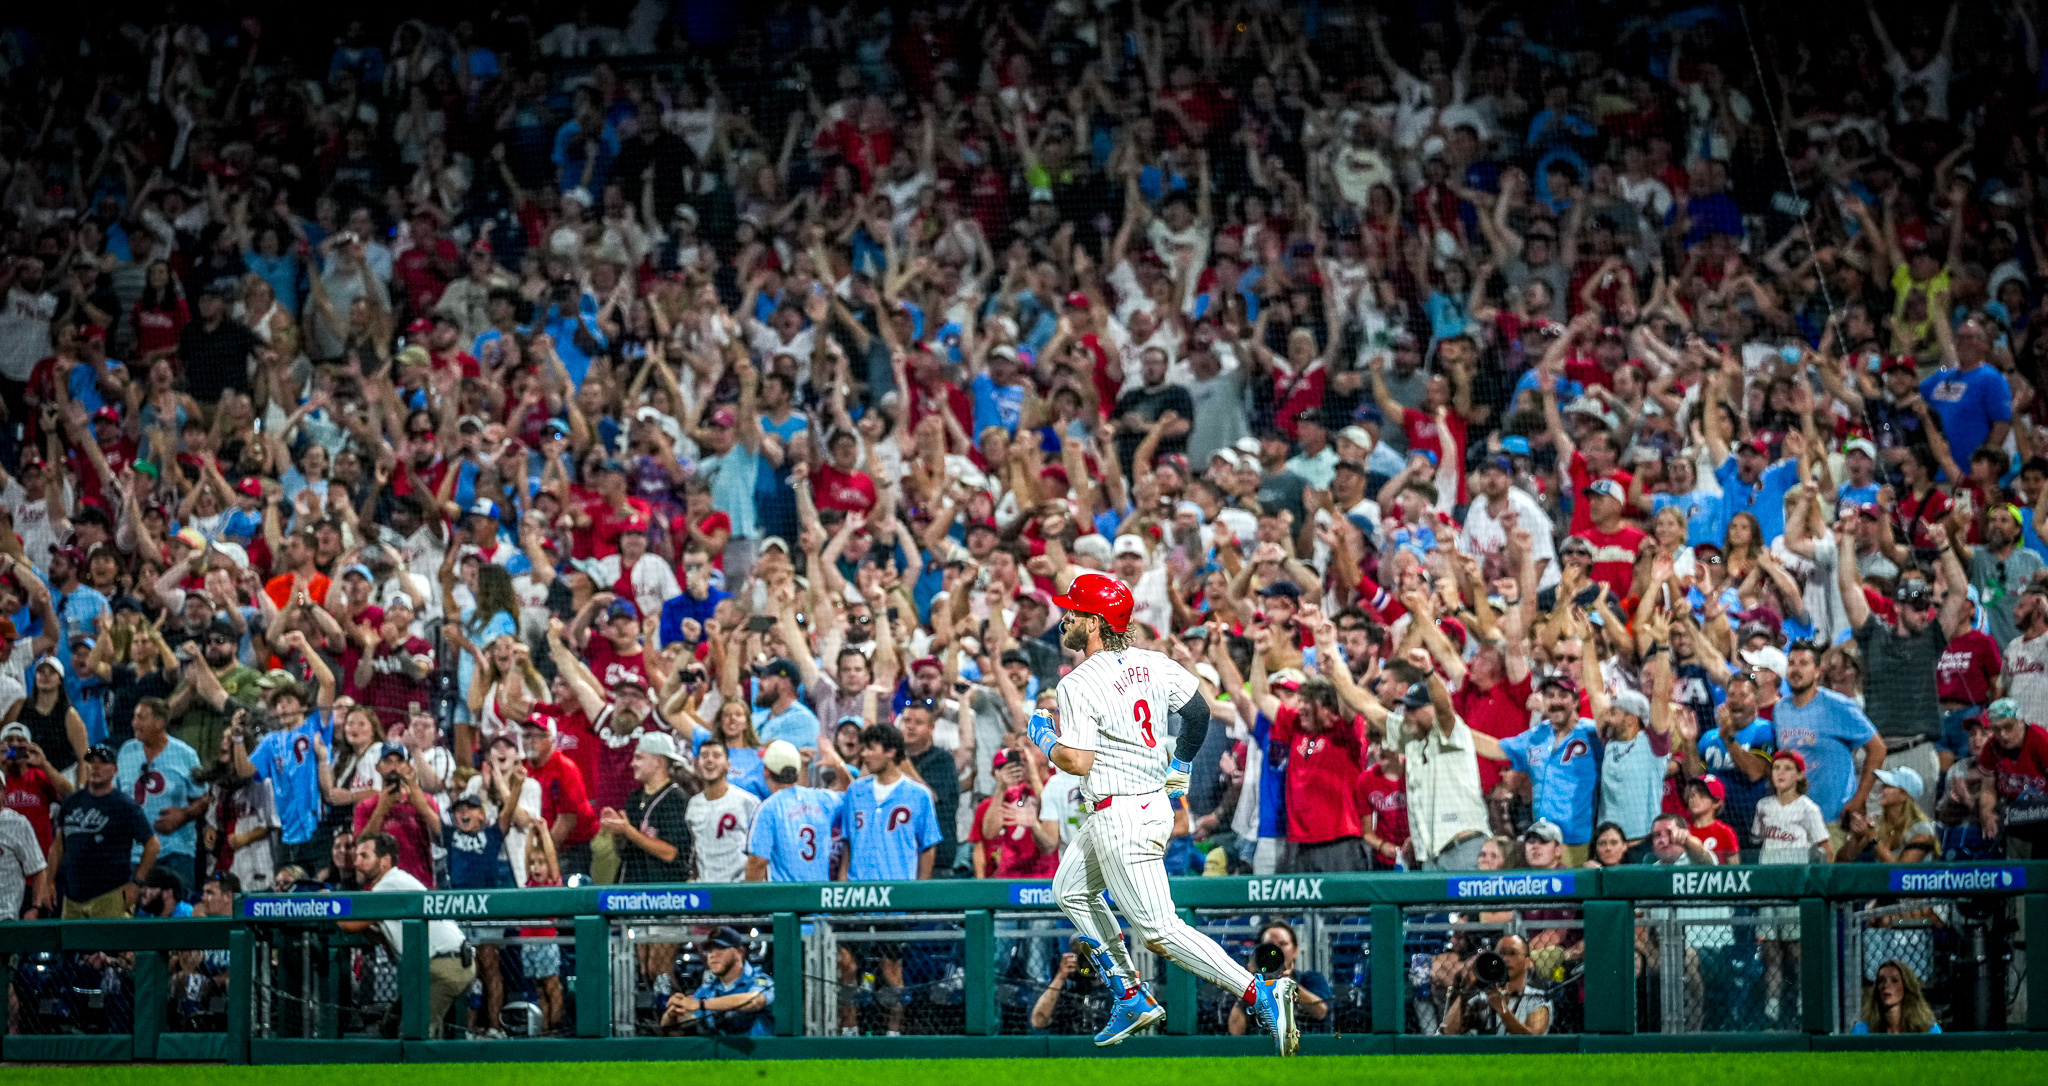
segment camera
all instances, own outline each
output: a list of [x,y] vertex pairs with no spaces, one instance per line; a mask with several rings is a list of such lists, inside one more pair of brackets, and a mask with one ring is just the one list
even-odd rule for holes
[[1284,954],[1280,947],[1272,943],[1261,943],[1254,949],[1252,957],[1252,971],[1261,975],[1271,975],[1280,973],[1285,967]]
[[1490,988],[1498,987],[1507,983],[1509,976],[1508,966],[1500,954],[1492,950],[1484,950],[1475,955],[1472,964],[1472,974],[1476,983],[1481,987]]
[[403,785],[403,777],[396,772],[385,774],[382,779],[385,790],[396,791],[401,789]]

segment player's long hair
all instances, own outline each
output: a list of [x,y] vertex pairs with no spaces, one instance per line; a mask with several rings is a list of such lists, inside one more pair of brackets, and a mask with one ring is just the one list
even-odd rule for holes
[[1132,637],[1128,630],[1124,632],[1113,631],[1108,625],[1107,620],[1095,615],[1100,624],[1099,635],[1105,649],[1117,652],[1128,651],[1132,645]]

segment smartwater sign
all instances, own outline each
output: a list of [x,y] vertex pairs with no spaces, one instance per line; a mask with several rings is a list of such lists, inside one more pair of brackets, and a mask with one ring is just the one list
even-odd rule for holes
[[1546,897],[1575,893],[1575,875],[1568,873],[1555,874],[1535,874],[1453,878],[1447,881],[1448,896],[1452,899],[1519,897]]
[[1918,893],[1947,893],[2018,890],[2026,888],[2026,870],[2022,867],[1992,867],[1986,866],[1924,870],[1909,868],[1896,868],[1890,872],[1890,888],[1895,891]]
[[242,904],[242,916],[247,919],[278,920],[332,919],[350,915],[351,903],[347,898],[308,897],[244,897]]
[[1011,885],[1010,890],[1010,903],[1019,906],[1048,906],[1056,903],[1050,884],[1027,885]]
[[695,912],[706,911],[711,908],[711,893],[704,891],[679,891],[675,890],[643,891],[609,890],[598,893],[598,909],[604,913],[628,913],[641,914]]

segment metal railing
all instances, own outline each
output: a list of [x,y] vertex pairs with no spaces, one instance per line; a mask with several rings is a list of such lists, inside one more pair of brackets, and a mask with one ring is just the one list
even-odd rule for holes
[[[1084,974],[1050,999],[1046,1026],[1031,1020],[1073,935],[1043,882],[934,881],[917,883],[687,885],[244,897],[234,919],[22,922],[0,926],[0,956],[14,998],[0,1057],[9,1060],[221,1059],[255,1063],[454,1058],[451,1052],[518,1051],[514,1059],[615,1058],[621,1042],[662,1056],[816,1054],[850,1043],[918,1053],[1042,1054],[1085,1042],[1108,1009]],[[1244,961],[1273,921],[1289,924],[1297,942],[1296,972],[1325,980],[1325,1016],[1305,1023],[1306,1045],[1416,1050],[1482,1039],[1441,1036],[1455,990],[1470,1032],[1496,1029],[1471,979],[1475,956],[1519,938],[1528,969],[1518,1006],[1546,1008],[1546,1036],[1505,1040],[1553,1046],[1709,1047],[1733,1032],[1770,1046],[1850,1044],[1869,983],[1887,962],[1912,969],[1949,1036],[2048,1033],[2048,973],[2026,969],[2026,949],[2048,946],[2048,862],[1973,865],[1678,868],[1188,879],[1173,882],[1182,915]],[[694,1038],[660,1022],[669,995],[693,991],[705,968],[695,944],[721,924],[744,933],[755,968],[774,980],[773,1037]],[[1256,1043],[1228,1038],[1234,994],[1215,991],[1136,945],[1132,957],[1168,1009],[1164,1029],[1181,1051]],[[453,919],[496,972],[452,1008],[444,1031],[428,1028],[427,923]],[[399,921],[397,953],[335,927],[338,919]]]

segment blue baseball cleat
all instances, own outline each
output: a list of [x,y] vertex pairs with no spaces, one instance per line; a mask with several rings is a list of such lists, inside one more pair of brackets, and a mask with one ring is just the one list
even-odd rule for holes
[[1295,996],[1298,985],[1294,980],[1284,977],[1259,977],[1255,979],[1256,1014],[1275,1039],[1278,1054],[1283,1057],[1295,1055],[1298,1049],[1299,1033],[1295,1016]]
[[1164,1018],[1166,1013],[1144,986],[1138,985],[1126,996],[1114,1004],[1110,1018],[1102,1031],[1095,1035],[1094,1042],[1097,1046],[1115,1045],[1131,1035],[1147,1028]]

